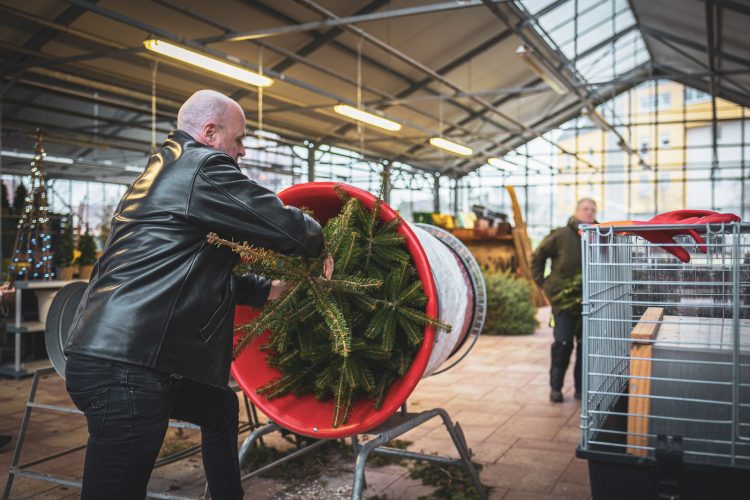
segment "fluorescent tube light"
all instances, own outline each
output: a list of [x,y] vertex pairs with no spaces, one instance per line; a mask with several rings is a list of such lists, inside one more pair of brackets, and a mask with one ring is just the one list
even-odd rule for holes
[[436,147],[447,151],[460,156],[471,156],[474,150],[468,147],[448,140],[441,137],[434,137],[429,139],[429,143]]
[[339,114],[367,124],[373,126],[390,131],[395,132],[401,130],[402,125],[396,122],[354,107],[348,105],[340,104],[335,106],[334,107],[334,111]]
[[515,164],[501,158],[491,157],[493,158],[488,158],[487,163],[499,169],[507,171],[516,171],[519,166]]
[[233,79],[259,87],[267,87],[273,84],[273,80],[267,77],[238,66],[222,61],[162,40],[152,39],[148,39],[143,42],[147,49],[157,53],[180,61],[224,76]]
[[[35,158],[35,154],[27,153],[23,153],[11,151],[2,151],[0,154],[3,156],[20,159],[25,159],[32,160]],[[74,164],[74,160],[70,158],[51,156],[45,154],[44,159],[46,162],[69,165]]]

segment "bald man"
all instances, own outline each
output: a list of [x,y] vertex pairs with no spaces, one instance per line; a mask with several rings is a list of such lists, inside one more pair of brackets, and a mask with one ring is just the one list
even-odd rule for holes
[[203,464],[212,498],[218,500],[243,498],[237,451],[239,406],[236,395],[228,386],[232,347],[233,310],[236,303],[259,307],[283,294],[285,285],[253,275],[236,277],[231,273],[239,258],[225,248],[207,245],[206,234],[212,231],[223,237],[288,254],[317,257],[323,248],[320,224],[296,208],[285,207],[275,194],[248,179],[239,169],[237,160],[244,155],[245,115],[238,103],[218,92],[203,89],[189,98],[179,110],[177,127],[122,198],[112,220],[112,230],[74,318],[67,347],[66,387],[75,405],[85,414],[89,433],[84,467],[82,499],[140,499],[146,496],[147,485],[171,417],[196,424],[201,428]]

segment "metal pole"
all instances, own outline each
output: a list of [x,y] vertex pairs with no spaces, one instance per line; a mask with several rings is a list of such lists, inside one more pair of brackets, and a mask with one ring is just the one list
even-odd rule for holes
[[454,217],[458,217],[458,177],[456,177],[453,181],[453,215]]
[[387,160],[383,162],[383,169],[382,173],[383,177],[383,200],[386,204],[390,204],[391,186],[391,164]]
[[708,43],[707,47],[709,67],[711,73],[709,82],[709,86],[711,97],[711,109],[712,117],[711,121],[712,141],[710,182],[711,180],[711,209],[715,210],[716,206],[715,193],[715,176],[718,165],[718,151],[717,147],[718,131],[716,97],[715,39],[714,34],[714,6],[713,2],[706,2],[705,9]]
[[[0,99],[0,183],[2,183],[2,152],[3,146],[2,141],[3,129],[2,125],[3,107],[3,103]],[[2,220],[4,215],[3,212],[3,208],[0,200],[0,269],[2,268],[3,256],[3,237],[2,233],[3,229]],[[5,278],[0,277],[1,280]],[[2,187],[0,185],[0,190]]]
[[440,175],[436,172],[433,177],[434,180],[433,195],[434,206],[433,209],[435,213],[440,213]]
[[313,143],[309,143],[308,145],[307,168],[308,166],[308,182],[314,182],[316,177],[316,160],[317,144]]
[[732,323],[733,345],[732,394],[732,424],[731,463],[735,466],[737,441],[742,438],[740,430],[741,407],[742,397],[740,392],[741,374],[740,368],[741,364],[740,351],[743,347],[740,335],[740,267],[742,260],[740,249],[740,242],[742,235],[739,223],[734,223],[732,229]]
[[[348,24],[377,21],[410,16],[444,12],[473,7],[478,7],[484,5],[483,0],[465,0],[461,2],[446,2],[392,10],[325,20],[277,27],[241,33],[234,33],[207,38],[202,41],[206,43],[242,41],[316,30]],[[507,0],[490,0],[494,3]]]
[[14,367],[16,374],[15,374],[17,378],[20,374],[21,370],[21,336],[20,329],[21,325],[22,295],[22,290],[16,285],[15,298],[15,334],[14,357]]
[[653,138],[654,140],[652,149],[653,153],[654,190],[654,215],[659,214],[659,187],[660,183],[659,178],[659,169],[658,154],[660,146],[659,131],[659,124],[660,90],[659,81],[657,78],[654,82],[654,129]]
[[[374,46],[388,53],[425,74],[431,78],[458,93],[467,93],[465,89],[451,81],[439,73],[376,37],[351,24],[343,24],[346,28]],[[509,123],[514,127],[521,129],[523,133],[528,134],[533,138],[540,138],[547,142],[552,142],[563,153],[570,154],[590,167],[595,168],[594,166],[574,153],[569,152],[541,134],[512,117],[504,113],[489,101],[474,95],[470,95],[469,99],[482,107],[487,111],[496,115]],[[331,11],[310,0],[296,0],[296,2],[307,7],[313,11],[330,19],[341,19]],[[485,5],[496,7],[495,2],[488,0],[484,0]],[[512,132],[508,127],[497,126],[507,132]],[[491,154],[492,150],[482,150],[482,154]],[[509,24],[510,28],[516,32],[515,26]],[[64,0],[70,2],[76,2],[81,0]]]
[[681,208],[686,210],[687,206],[687,127],[687,105],[686,101],[687,95],[687,87],[683,86],[682,99],[682,143],[681,147],[682,159],[682,204]]
[[742,107],[740,124],[741,128],[740,146],[741,156],[741,161],[740,165],[741,169],[740,178],[741,176],[741,195],[740,199],[741,203],[740,212],[743,219],[745,218],[746,201],[745,197],[746,193],[746,177],[745,179],[746,159],[745,155],[746,149],[746,128],[745,107]]

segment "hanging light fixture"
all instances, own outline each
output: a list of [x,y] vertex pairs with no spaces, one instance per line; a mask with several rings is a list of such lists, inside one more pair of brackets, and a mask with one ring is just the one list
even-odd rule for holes
[[563,95],[568,93],[568,90],[562,81],[546,67],[538,56],[524,45],[520,45],[516,50],[516,54],[528,65],[531,70],[549,86],[552,90],[558,94]]
[[180,61],[221,75],[238,81],[260,87],[267,87],[273,84],[273,80],[267,77],[238,66],[210,57],[200,53],[163,40],[153,39],[148,39],[143,42],[146,49],[150,50],[154,52]]
[[518,169],[518,165],[501,158],[493,157],[487,159],[487,163],[495,167],[504,171],[508,171],[512,172]]
[[432,137],[429,141],[431,145],[436,147],[447,151],[460,156],[471,156],[473,153],[473,149],[463,145],[448,140],[441,137]]
[[348,105],[341,104],[333,106],[334,111],[339,114],[367,124],[376,127],[386,130],[395,132],[401,130],[402,125],[396,122],[354,107]]

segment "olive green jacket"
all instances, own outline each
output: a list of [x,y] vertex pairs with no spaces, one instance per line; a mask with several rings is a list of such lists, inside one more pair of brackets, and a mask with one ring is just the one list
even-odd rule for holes
[[[542,287],[551,304],[553,312],[558,312],[559,304],[553,299],[563,288],[566,280],[573,278],[576,274],[581,272],[581,244],[578,232],[578,222],[574,217],[570,217],[566,226],[555,229],[546,236],[533,253],[531,264],[532,275],[538,286]],[[551,272],[545,280],[544,275],[547,259],[551,259]]]

